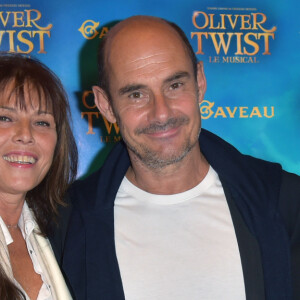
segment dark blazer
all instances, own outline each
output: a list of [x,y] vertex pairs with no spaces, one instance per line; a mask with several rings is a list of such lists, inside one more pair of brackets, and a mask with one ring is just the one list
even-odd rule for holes
[[[292,299],[292,285],[294,285],[294,299],[300,299],[300,177],[282,170],[280,165],[260,160],[240,153],[229,144],[206,130],[202,129],[200,136],[200,147],[203,154],[218,174],[222,183],[233,221],[240,252],[247,300],[258,300],[262,299],[275,300]],[[49,237],[58,260],[76,299],[80,300],[87,299],[120,300],[125,299],[116,254],[114,236],[114,200],[122,180],[130,164],[129,157],[125,146],[121,141],[114,148],[101,169],[84,180],[75,182],[69,193],[71,204],[61,212],[61,223],[58,229]]]

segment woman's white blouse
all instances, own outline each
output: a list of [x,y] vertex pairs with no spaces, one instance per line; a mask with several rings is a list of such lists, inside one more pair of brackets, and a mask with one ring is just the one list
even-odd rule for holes
[[[29,255],[32,261],[35,272],[41,276],[43,283],[38,295],[37,300],[52,300],[51,290],[46,278],[42,271],[38,257],[36,254],[37,251],[30,241],[29,237],[33,232],[34,229],[39,231],[37,224],[34,219],[33,215],[28,206],[26,202],[24,202],[22,212],[19,221],[18,225],[22,233],[24,239],[26,243]],[[0,225],[4,235],[5,239],[7,245],[12,244],[13,240],[11,236],[7,227],[0,216]],[[30,300],[30,299],[20,284],[15,280],[15,284],[19,287],[26,297],[26,300]]]

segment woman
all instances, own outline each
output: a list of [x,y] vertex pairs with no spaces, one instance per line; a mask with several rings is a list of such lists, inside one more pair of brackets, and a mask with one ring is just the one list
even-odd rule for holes
[[77,149],[68,119],[70,114],[65,92],[58,78],[45,66],[36,60],[16,54],[1,53],[0,58],[0,299],[56,299],[63,300],[71,298],[46,236],[57,213],[58,206],[63,204],[62,200],[65,192],[70,183],[75,179],[77,167]]

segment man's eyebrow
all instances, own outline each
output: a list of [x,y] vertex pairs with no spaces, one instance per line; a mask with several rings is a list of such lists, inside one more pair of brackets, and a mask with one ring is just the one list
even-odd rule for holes
[[119,95],[121,96],[128,93],[139,90],[140,89],[146,88],[146,86],[141,84],[130,84],[128,85],[127,85],[119,89]]
[[[147,88],[147,86],[146,85],[138,84],[129,84],[119,89],[119,95],[121,96],[128,93],[139,90],[140,89]],[[191,74],[185,71],[181,71],[172,75],[166,79],[165,78],[164,83],[168,83],[178,79],[186,77],[186,78],[190,78]]]
[[183,78],[190,78],[191,76],[189,72],[183,71],[179,71],[181,72],[177,72],[166,79],[165,78],[164,83],[169,83],[175,80],[177,80]]

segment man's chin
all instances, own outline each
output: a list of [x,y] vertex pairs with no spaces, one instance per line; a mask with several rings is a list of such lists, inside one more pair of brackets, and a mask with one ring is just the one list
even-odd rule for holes
[[151,147],[147,146],[146,148],[145,144],[141,144],[135,147],[125,142],[133,160],[141,163],[150,169],[161,169],[181,162],[188,154],[197,142],[197,139],[195,143],[191,143],[188,141],[183,145],[174,145],[170,144],[162,145],[151,145]]
[[185,151],[169,153],[171,152],[166,153],[168,154],[162,153],[159,156],[156,151],[156,153],[149,153],[149,152],[146,154],[141,156],[141,162],[149,168],[152,169],[162,169],[172,165],[178,164],[179,163],[185,158],[189,151],[189,149],[186,149]]

